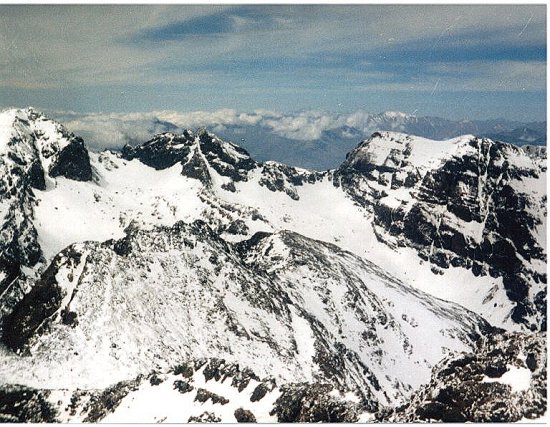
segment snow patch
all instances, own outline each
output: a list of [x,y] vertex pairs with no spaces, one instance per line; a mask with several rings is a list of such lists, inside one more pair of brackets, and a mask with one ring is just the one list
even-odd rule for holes
[[496,382],[508,385],[512,387],[512,392],[517,393],[525,391],[529,389],[531,378],[531,373],[529,369],[523,367],[519,368],[511,365],[507,365],[508,370],[501,377],[497,378],[490,378],[485,375],[482,381],[484,383],[492,383]]

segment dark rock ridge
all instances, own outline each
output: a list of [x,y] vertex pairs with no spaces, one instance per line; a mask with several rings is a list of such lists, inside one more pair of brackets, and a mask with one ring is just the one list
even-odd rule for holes
[[328,384],[321,384],[317,383],[313,384],[301,383],[303,384],[290,384],[281,386],[281,395],[276,401],[271,414],[276,415],[278,422],[287,423],[299,422],[300,423],[313,423],[326,422],[330,423],[343,422],[348,423],[357,422],[361,406],[358,404],[340,399],[331,395],[331,392],[336,391],[332,385]]
[[211,185],[207,165],[211,167],[220,175],[231,178],[235,182],[247,180],[247,172],[256,167],[256,163],[245,150],[229,142],[223,141],[202,128],[196,133],[190,130],[186,130],[180,135],[172,133],[165,133],[156,136],[151,140],[141,145],[134,147],[127,145],[122,150],[122,157],[128,160],[138,159],[143,163],[156,169],[166,169],[180,162],[183,167],[182,174],[201,180],[204,184]]
[[[382,408],[375,412],[365,404],[344,396],[346,392],[331,384],[318,382],[277,384],[272,378],[260,378],[252,371],[221,359],[200,359],[190,360],[163,372],[154,371],[129,381],[122,381],[104,389],[66,391],[65,403],[52,397],[59,390],[48,390],[19,386],[0,385],[0,419],[5,422],[63,422],[69,421],[100,422],[120,408],[125,398],[142,389],[149,388],[150,405],[155,407],[155,388],[169,381],[178,393],[189,394],[197,403],[193,420],[222,421],[216,410],[232,402],[230,396],[239,394],[238,408],[234,412],[235,422],[256,422],[256,416],[248,408],[272,393],[279,395],[272,406],[265,405],[265,411],[276,417],[278,422],[357,422],[362,414],[369,413],[372,421],[400,423],[434,422],[517,422],[526,419],[534,420],[544,414],[547,406],[546,387],[547,375],[545,347],[546,334],[498,333],[481,339],[472,353],[451,354],[434,367],[431,381],[415,392],[405,404],[397,408]],[[513,369],[528,372],[530,378],[522,390],[515,390],[507,377]],[[206,415],[200,403],[212,399],[212,409]],[[211,389],[220,390],[221,384],[234,391],[230,393],[215,393]],[[205,389],[196,385],[205,381]],[[258,386],[252,388],[248,387],[251,381]]]
[[[546,195],[530,192],[531,183],[539,180],[546,169],[541,162],[535,162],[525,155],[523,150],[512,145],[473,137],[456,143],[456,148],[438,162],[428,165],[414,160],[417,142],[412,137],[394,133],[376,133],[349,154],[347,159],[334,174],[333,184],[340,186],[359,204],[373,212],[375,228],[381,240],[391,245],[406,245],[415,248],[421,258],[430,262],[437,268],[444,269],[454,266],[461,266],[472,270],[474,275],[488,275],[502,277],[508,298],[517,305],[511,315],[513,320],[535,330],[546,330],[546,271],[532,267],[532,262],[546,263],[547,255],[537,236],[546,215]],[[379,155],[383,143],[394,147]],[[408,193],[408,200],[401,195]]]
[[[189,417],[190,422],[220,422],[221,418],[216,412],[217,408],[227,405],[231,401],[226,397],[215,393],[210,390],[212,385],[219,389],[221,384],[234,391],[230,394],[240,393],[239,407],[234,410],[234,422],[256,422],[256,416],[247,407],[265,397],[254,399],[255,390],[251,393],[245,389],[252,379],[258,384],[257,388],[264,386],[268,393],[278,392],[279,388],[272,378],[261,379],[250,370],[240,368],[238,364],[228,363],[222,359],[196,359],[177,366],[164,372],[152,372],[146,375],[141,375],[130,381],[119,382],[105,389],[67,391],[69,404],[53,399],[52,394],[60,390],[48,390],[19,386],[8,386],[0,385],[0,420],[7,422],[64,422],[68,421],[99,422],[118,410],[126,397],[141,389],[152,385],[150,405],[155,407],[155,387],[168,381],[173,382],[175,389],[184,394],[191,393],[194,397],[196,415]],[[319,383],[284,384],[280,388],[280,395],[272,406],[265,405],[265,412],[260,416],[276,415],[278,422],[352,422],[357,420],[361,405],[339,396],[339,392],[332,385]],[[202,403],[210,401],[213,409],[207,412],[201,409]],[[196,382],[202,375],[206,383],[205,388],[197,387]],[[173,380],[174,376],[185,379]]]
[[296,201],[299,197],[295,187],[308,183],[312,183],[321,178],[323,174],[299,169],[274,162],[268,162],[264,164],[254,161],[246,150],[230,142],[225,141],[201,128],[197,133],[187,129],[180,135],[169,133],[160,134],[144,144],[133,147],[126,145],[122,150],[121,154],[124,159],[129,160],[138,159],[143,163],[156,169],[165,169],[173,166],[178,163],[182,165],[182,175],[199,180],[208,188],[212,187],[211,169],[228,180],[221,185],[223,189],[232,192],[236,191],[235,183],[249,181],[252,170],[259,169],[260,173],[259,185],[264,186],[270,190],[283,192]]
[[[315,380],[358,392],[372,411],[381,403],[403,398],[413,390],[408,382],[396,377],[386,365],[388,359],[428,375],[435,362],[433,349],[426,350],[418,334],[410,329],[410,319],[416,317],[437,323],[441,346],[460,349],[469,347],[483,334],[493,331],[483,319],[455,304],[444,302],[404,285],[373,264],[333,245],[309,239],[292,232],[259,235],[235,246],[227,243],[201,220],[190,224],[179,222],[172,227],[156,227],[151,230],[131,229],[122,240],[72,245],[57,257],[34,287],[15,307],[4,323],[3,343],[13,350],[30,352],[34,357],[61,358],[78,370],[87,357],[96,357],[98,353],[143,371],[159,363],[173,363],[171,354],[184,354],[192,358],[196,350],[195,337],[201,336],[200,348],[213,356],[237,355],[238,360],[256,370],[268,359],[282,370],[290,370],[283,378],[310,369]],[[102,338],[116,344],[107,348],[80,341],[74,337],[94,333],[100,327]],[[310,333],[312,359],[302,359],[301,336]],[[117,321],[106,326],[97,312],[117,312]],[[249,309],[235,310],[234,300]],[[166,334],[167,325],[181,325]],[[150,337],[142,344],[143,336]]]
[[[409,403],[385,416],[381,416],[381,421],[392,422],[429,422],[433,421],[448,422],[505,422],[509,423],[538,418],[545,414],[547,407],[547,371],[546,334],[505,333],[492,335],[481,340],[475,352],[461,355],[448,357],[435,367],[431,382],[413,395]],[[530,378],[523,389],[515,389],[522,381],[516,376],[510,380],[506,377],[518,371]]]

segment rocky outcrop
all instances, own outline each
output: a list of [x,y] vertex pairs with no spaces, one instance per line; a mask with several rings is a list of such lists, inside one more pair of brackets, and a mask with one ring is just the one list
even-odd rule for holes
[[80,181],[88,181],[92,180],[92,168],[91,168],[89,155],[82,139],[78,137],[74,137],[71,142],[60,151],[55,160],[50,167],[49,173],[51,177],[63,176],[69,179]]
[[547,377],[546,334],[533,334],[508,333],[494,335],[481,339],[478,347],[475,352],[446,358],[435,368],[431,382],[413,395],[409,403],[380,420],[395,422],[429,422],[433,421],[448,422],[505,422],[509,423],[538,418],[545,414],[547,409]]
[[262,166],[261,177],[259,180],[259,185],[264,186],[274,192],[278,191],[286,193],[291,198],[295,200],[299,200],[299,196],[296,187],[301,186],[305,183],[313,184],[324,176],[325,174],[296,168],[274,162],[267,162]]
[[276,401],[273,409],[271,413],[277,416],[277,421],[285,423],[297,422],[302,423],[311,423],[328,422],[330,423],[341,422],[349,423],[358,421],[358,417],[360,410],[360,405],[343,399],[332,394],[333,390],[333,386],[326,384],[289,384],[281,387],[281,395]]

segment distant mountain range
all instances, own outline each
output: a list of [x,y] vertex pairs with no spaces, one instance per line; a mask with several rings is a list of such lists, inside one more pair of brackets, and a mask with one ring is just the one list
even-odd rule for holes
[[525,123],[501,119],[491,120],[467,120],[455,121],[438,117],[423,117],[392,111],[375,114],[359,110],[348,114],[334,114],[309,111],[285,114],[266,111],[244,113],[233,110],[221,110],[214,112],[192,112],[188,113],[162,112],[119,114],[54,113],[54,117],[65,123],[70,130],[83,137],[92,149],[119,149],[126,143],[137,145],[159,133],[168,132],[180,133],[187,128],[204,127],[248,150],[253,157],[261,161],[272,160],[295,166],[319,170],[335,168],[345,159],[345,155],[356,146],[357,141],[368,138],[374,131],[395,131],[437,140],[443,140],[466,134],[516,144],[546,145],[546,122]]
[[437,117],[419,117],[402,113],[387,112],[370,115],[354,126],[344,125],[324,130],[317,139],[300,140],[275,132],[268,127],[257,125],[252,126],[228,125],[217,133],[223,137],[234,141],[248,150],[260,160],[274,160],[293,165],[318,170],[323,170],[336,167],[356,144],[357,140],[368,138],[374,131],[395,131],[437,140],[443,140],[466,134],[474,135],[521,146],[525,144],[546,145],[546,122],[521,123],[504,120],[466,121],[454,121]]

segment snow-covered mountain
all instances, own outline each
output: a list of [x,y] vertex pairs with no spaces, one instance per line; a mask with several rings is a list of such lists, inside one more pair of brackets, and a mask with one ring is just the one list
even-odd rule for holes
[[335,178],[355,200],[373,213],[373,228],[378,237],[389,245],[414,247],[421,258],[431,263],[436,275],[449,268],[466,267],[476,276],[488,276],[503,280],[484,297],[485,304],[494,299],[491,292],[503,287],[509,300],[516,304],[510,315],[513,321],[524,324],[532,330],[546,329],[546,163],[538,159],[534,159],[516,146],[468,136],[446,141],[432,141],[400,134],[376,133],[349,154],[345,163],[336,171]]
[[[172,399],[167,393],[183,399],[185,392],[176,392],[174,367],[183,361],[199,367],[201,360],[218,360],[254,373],[255,382],[267,382],[299,406],[291,415],[277,413],[274,393],[270,405],[250,406],[250,398],[225,386],[225,409],[206,408],[197,382],[194,412],[165,420],[216,419],[230,421],[239,416],[280,420],[367,420],[386,407],[406,404],[413,393],[431,380],[432,368],[445,357],[476,350],[479,338],[491,338],[497,329],[545,331],[546,325],[545,162],[514,146],[466,135],[443,143],[392,132],[378,133],[357,146],[338,169],[319,173],[274,162],[258,163],[243,149],[204,130],[160,134],[144,144],[117,152],[88,153],[82,140],[33,109],[7,111],[0,114],[0,280],[0,307],[3,344],[0,348],[0,395],[9,404],[0,408],[6,419],[31,420],[39,400],[44,402],[35,420],[132,420],[132,399]],[[306,398],[334,408],[328,419],[300,409]],[[154,372],[170,379],[166,387],[149,385]],[[11,401],[29,412],[12,409]]]

